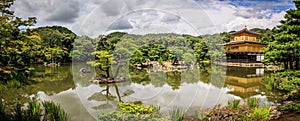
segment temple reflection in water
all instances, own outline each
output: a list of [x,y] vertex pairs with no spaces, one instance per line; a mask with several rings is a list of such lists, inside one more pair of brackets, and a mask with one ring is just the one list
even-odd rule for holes
[[226,76],[225,82],[228,88],[232,89],[232,91],[227,92],[236,96],[242,97],[240,98],[244,99],[258,94],[257,90],[259,89],[260,83],[263,78],[264,70],[264,68],[259,68],[251,67],[245,68],[247,67],[227,67]]

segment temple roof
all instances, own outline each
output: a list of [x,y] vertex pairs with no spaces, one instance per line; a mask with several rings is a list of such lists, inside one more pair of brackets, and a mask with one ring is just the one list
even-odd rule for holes
[[224,46],[229,45],[243,44],[255,44],[266,45],[268,45],[260,42],[252,41],[236,41],[227,43],[223,44],[220,44]]
[[253,32],[248,30],[246,25],[242,30],[230,33],[229,34],[234,36],[235,35],[239,35],[243,33],[251,34],[252,35],[261,36],[261,34],[259,33]]

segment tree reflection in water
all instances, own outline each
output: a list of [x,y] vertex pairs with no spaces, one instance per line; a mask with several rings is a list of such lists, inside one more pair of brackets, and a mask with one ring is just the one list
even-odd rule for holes
[[[93,95],[88,98],[89,101],[93,101],[91,100],[98,101],[102,101],[102,102],[106,101],[106,103],[96,106],[93,107],[93,109],[97,110],[101,109],[105,109],[112,108],[113,106],[113,104],[110,104],[110,101],[115,102],[116,100],[114,99],[118,98],[117,103],[122,102],[122,97],[130,96],[130,95],[134,93],[134,91],[132,90],[127,90],[122,93],[124,94],[121,94],[119,89],[118,84],[114,83],[115,84],[99,84],[100,88],[101,87],[105,86],[105,89],[104,89],[99,92],[94,93]],[[110,89],[114,89],[115,91],[115,95],[112,94]]]

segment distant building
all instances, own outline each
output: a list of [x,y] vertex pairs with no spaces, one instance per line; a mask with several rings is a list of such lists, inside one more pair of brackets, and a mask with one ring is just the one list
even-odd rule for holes
[[[236,32],[228,33],[234,38],[229,42],[221,45],[225,47],[225,50],[227,63],[225,64],[228,66],[233,66],[252,67],[260,67],[264,65],[260,61],[264,59],[264,54],[262,53],[262,49],[268,45],[263,43],[262,43],[257,40],[257,37],[262,35],[259,33],[253,32],[248,30],[246,26],[241,30]],[[221,64],[224,65],[224,64],[225,63]]]

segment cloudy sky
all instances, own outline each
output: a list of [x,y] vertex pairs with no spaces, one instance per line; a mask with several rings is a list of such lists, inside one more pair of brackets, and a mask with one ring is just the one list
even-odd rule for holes
[[96,37],[100,34],[107,34],[114,31],[122,31],[135,34],[158,33],[165,33],[170,32],[184,34],[200,35],[216,33],[242,29],[242,27],[246,25],[250,28],[272,28],[279,24],[279,21],[282,20],[286,10],[296,8],[291,0],[246,0],[242,1],[232,0],[227,1],[205,0],[17,0],[12,8],[17,16],[24,18],[32,16],[37,17],[38,21],[35,27],[58,25],[67,27],[79,35],[87,35],[92,37]]

